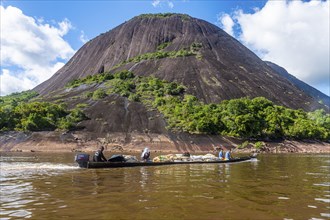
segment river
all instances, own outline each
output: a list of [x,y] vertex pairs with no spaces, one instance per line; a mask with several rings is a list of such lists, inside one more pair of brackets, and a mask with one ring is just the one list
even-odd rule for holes
[[170,219],[240,219],[330,219],[330,155],[322,154],[279,154],[259,155],[257,160],[231,164],[207,164],[175,165],[156,167],[146,167],[124,168],[90,170],[78,168],[73,161],[74,153],[7,153],[1,152],[1,175],[0,179],[1,191],[0,219]]

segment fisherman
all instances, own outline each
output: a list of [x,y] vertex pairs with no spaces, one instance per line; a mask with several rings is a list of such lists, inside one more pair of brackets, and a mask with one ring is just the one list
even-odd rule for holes
[[141,160],[146,162],[150,160],[150,151],[148,147],[146,147],[143,151],[141,155]]
[[227,152],[226,150],[225,159],[226,160],[231,160],[232,159],[231,154],[231,150],[230,148]]
[[224,160],[224,155],[223,148],[220,148],[219,157],[220,160]]
[[103,162],[107,161],[107,160],[104,155],[103,152],[104,148],[102,145],[95,153],[93,159],[94,162]]

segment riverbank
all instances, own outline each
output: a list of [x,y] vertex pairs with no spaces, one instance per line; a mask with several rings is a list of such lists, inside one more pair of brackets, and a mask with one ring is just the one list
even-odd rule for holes
[[224,137],[213,135],[169,134],[165,135],[164,134],[128,133],[112,133],[101,136],[95,136],[95,134],[78,131],[74,132],[62,132],[53,131],[49,132],[31,132],[27,133],[21,132],[4,132],[0,133],[0,151],[31,152],[92,152],[102,145],[109,152],[141,152],[145,147],[149,147],[154,152],[170,153],[177,152],[191,152],[195,153],[200,152],[217,152],[221,146],[224,150],[231,149],[237,153],[249,153],[253,152],[266,153],[330,153],[330,143],[310,140],[300,141],[285,140],[281,141],[262,141],[260,146],[256,148],[256,141],[249,141],[243,149],[241,146],[244,141],[236,138]]

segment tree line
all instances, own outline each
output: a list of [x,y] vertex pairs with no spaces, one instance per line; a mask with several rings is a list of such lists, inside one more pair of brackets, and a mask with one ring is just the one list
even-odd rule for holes
[[77,122],[81,121],[87,118],[80,108],[76,108],[68,111],[66,104],[56,104],[47,102],[31,101],[29,102],[32,98],[36,96],[36,93],[31,91],[26,91],[21,93],[16,93],[13,95],[6,96],[0,100],[0,106],[0,131],[46,131],[58,129],[63,130],[68,130],[72,129],[76,127]]
[[223,101],[219,104],[205,104],[199,101],[195,96],[189,95],[184,95],[184,97],[160,97],[155,99],[154,106],[158,108],[165,116],[171,129],[193,133],[216,134],[238,137],[247,138],[276,139],[281,138],[308,139],[329,140],[330,136],[330,114],[327,114],[325,110],[321,109],[310,112],[306,112],[302,110],[296,110],[277,105],[263,97],[257,97],[252,99],[246,98],[235,99]]

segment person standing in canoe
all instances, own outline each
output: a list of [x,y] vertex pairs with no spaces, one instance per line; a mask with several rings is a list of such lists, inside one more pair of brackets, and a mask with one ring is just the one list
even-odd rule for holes
[[228,151],[227,149],[225,156],[225,160],[231,160],[232,158],[231,153],[231,149],[229,149]]
[[106,162],[107,160],[104,155],[103,152],[104,148],[102,145],[99,149],[99,150],[96,151],[93,157],[93,161],[96,162]]
[[220,148],[219,154],[219,158],[220,160],[224,160],[224,156],[225,156],[222,148]]
[[141,160],[145,162],[149,161],[150,159],[150,151],[148,147],[146,147],[143,151],[141,155]]

